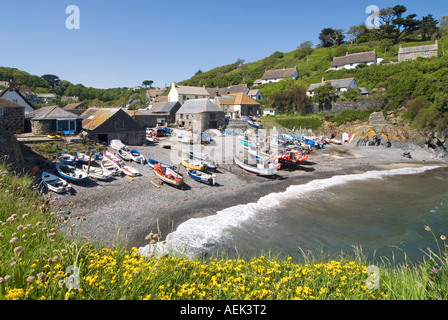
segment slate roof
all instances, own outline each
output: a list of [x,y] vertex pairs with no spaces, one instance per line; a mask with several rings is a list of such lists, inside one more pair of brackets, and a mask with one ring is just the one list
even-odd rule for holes
[[194,99],[186,101],[177,112],[177,113],[182,114],[194,114],[206,112],[222,112],[218,107],[207,98],[203,99]]
[[309,85],[308,91],[312,91],[317,88],[327,83],[331,83],[331,86],[335,87],[337,89],[350,87],[349,86],[354,80],[355,82],[355,78],[345,78],[347,79],[342,79],[330,80],[319,83]]
[[[86,107],[83,103],[69,103],[71,104],[67,104],[63,109],[68,111],[71,110],[83,109],[87,109],[87,105]],[[83,108],[78,108],[81,107]]]
[[44,107],[36,110],[26,115],[27,120],[28,119],[37,120],[72,120],[81,119],[83,118],[71,112],[64,110],[63,109],[56,106],[47,106],[49,107]]
[[177,101],[173,101],[163,104],[155,104],[151,107],[150,111],[153,113],[167,113],[171,112],[172,109],[176,107],[176,105],[180,105],[181,104]]
[[362,63],[375,62],[377,59],[376,51],[371,51],[367,52],[364,52],[351,54],[347,54],[346,56],[339,57],[335,57],[332,62],[331,67],[338,67],[351,64],[358,64]]
[[265,71],[264,76],[263,74],[262,80],[277,79],[292,77],[296,74],[297,70],[297,68],[295,67],[293,68],[286,68],[273,70],[269,70]]

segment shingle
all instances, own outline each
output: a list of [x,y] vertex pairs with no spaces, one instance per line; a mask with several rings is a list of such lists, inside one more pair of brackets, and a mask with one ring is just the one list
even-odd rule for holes
[[368,52],[364,52],[351,54],[347,54],[346,56],[339,57],[335,57],[332,62],[331,67],[338,67],[350,64],[356,64],[372,62],[376,61],[377,59],[376,51],[372,51]]
[[263,74],[262,80],[277,79],[292,77],[296,74],[297,70],[297,68],[282,68],[284,69],[270,70],[265,71],[264,76]]
[[178,111],[177,113],[182,114],[195,114],[205,112],[217,112],[221,111],[217,106],[208,99],[207,98],[205,99],[194,99],[186,101],[181,107]]

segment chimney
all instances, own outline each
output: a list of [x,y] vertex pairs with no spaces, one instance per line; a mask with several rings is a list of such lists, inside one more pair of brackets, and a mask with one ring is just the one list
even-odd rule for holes
[[325,78],[323,76],[321,82],[324,83],[325,82]]
[[9,91],[14,91],[14,84],[12,80],[10,80],[9,83],[9,89],[8,87]]
[[286,66],[285,67],[284,65],[283,70],[286,70]]

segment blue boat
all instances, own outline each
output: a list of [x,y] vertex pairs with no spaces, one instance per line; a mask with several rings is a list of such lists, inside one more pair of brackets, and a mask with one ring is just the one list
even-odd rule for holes
[[87,155],[87,154],[79,152],[74,152],[75,160],[82,163],[87,164],[88,164],[90,156]]
[[73,181],[80,182],[84,182],[89,180],[89,175],[84,171],[72,166],[66,165],[60,163],[56,163],[56,168],[60,176],[66,179]]
[[198,170],[188,169],[187,168],[187,172],[190,177],[196,181],[212,185],[216,184],[215,183],[216,174],[208,174]]
[[257,123],[259,122],[250,121],[252,120],[248,120],[246,121],[248,125],[256,129],[260,129],[262,127],[261,124]]
[[76,157],[72,155],[64,153],[58,153],[57,156],[57,161],[58,159],[60,163],[67,165],[75,165]]
[[162,167],[170,169],[174,169],[177,167],[166,164],[160,162],[149,158],[147,160],[148,164],[151,168],[155,168],[154,167],[156,164]]

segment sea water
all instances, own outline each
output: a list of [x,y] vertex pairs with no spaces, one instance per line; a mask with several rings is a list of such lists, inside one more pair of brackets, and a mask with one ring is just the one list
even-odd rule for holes
[[199,254],[207,256],[219,255],[224,252],[230,257],[252,258],[268,253],[280,256],[302,257],[302,253],[310,253],[314,256],[336,257],[343,252],[349,254],[354,253],[355,247],[371,260],[379,259],[397,263],[405,260],[420,261],[425,257],[428,249],[435,250],[437,245],[432,234],[425,230],[425,226],[429,226],[437,237],[448,234],[448,172],[447,168],[431,167],[420,167],[378,171],[371,171],[360,174],[335,176],[329,179],[315,180],[306,184],[291,186],[285,192],[269,194],[256,202],[228,208],[208,217],[192,219],[180,225],[177,230],[167,236],[166,248],[192,256]]

